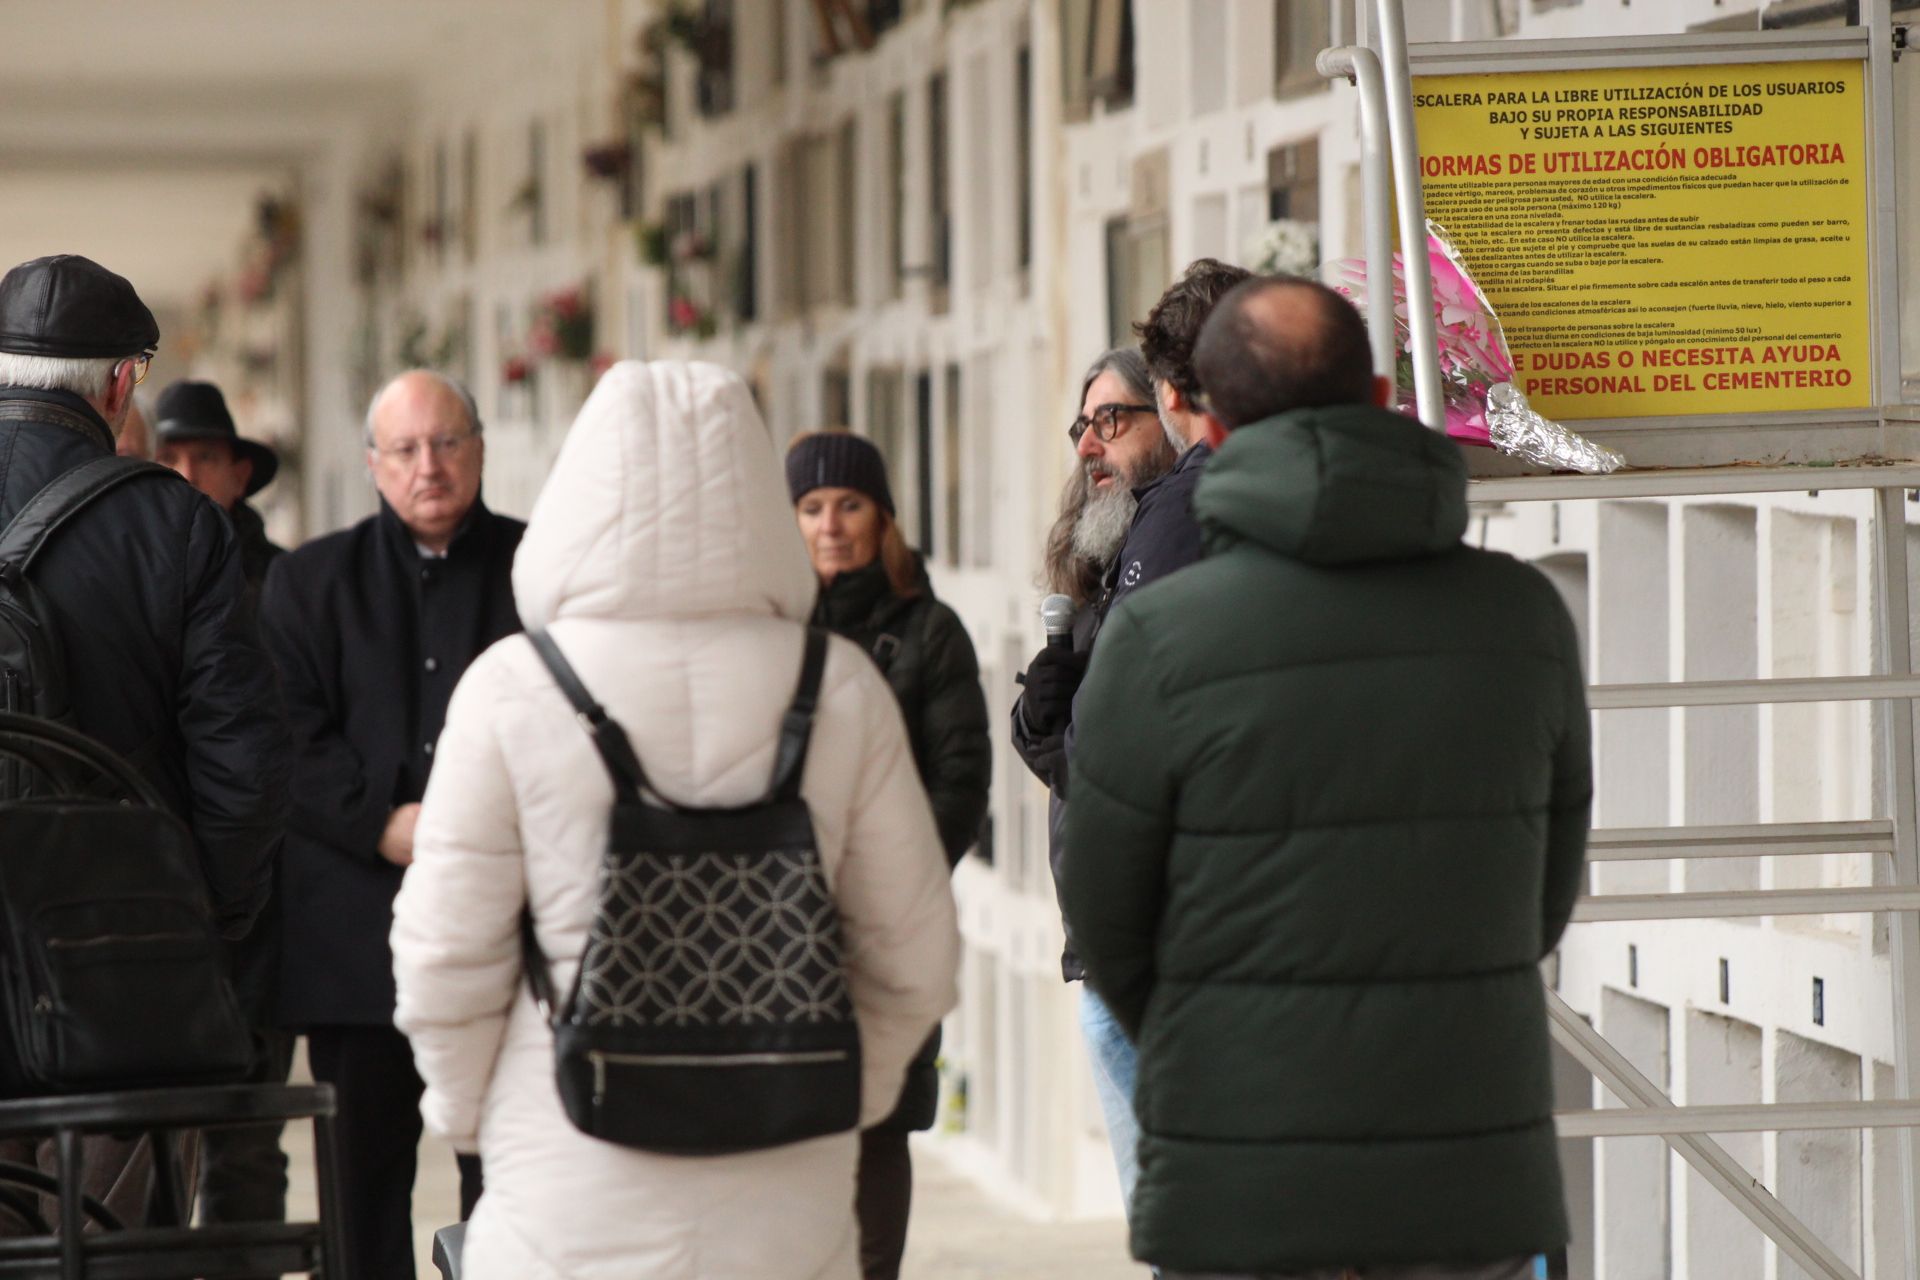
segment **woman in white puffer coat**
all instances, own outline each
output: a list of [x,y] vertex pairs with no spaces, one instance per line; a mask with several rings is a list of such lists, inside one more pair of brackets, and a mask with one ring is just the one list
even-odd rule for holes
[[[565,1118],[554,1086],[552,1037],[526,991],[516,922],[528,902],[558,990],[569,991],[589,927],[614,793],[588,737],[524,636],[496,643],[464,675],[449,710],[392,929],[400,1025],[427,1086],[421,1107],[429,1129],[483,1158],[487,1188],[466,1234],[465,1276],[481,1280],[856,1280],[855,1175],[858,1141],[852,1132],[759,1152],[708,1158],[655,1156],[586,1137]],[[792,699],[817,582],[794,524],[775,453],[743,382],[717,365],[622,362],[605,374],[582,410],[535,506],[512,572],[519,613],[528,629],[548,628],[590,689],[626,730],[655,788],[675,803],[726,808],[759,800],[768,786],[781,717]],[[944,854],[892,692],[874,664],[849,641],[832,640],[802,789],[843,922],[847,974],[863,1040],[863,1125],[892,1111],[913,1052],[954,1002],[959,943]]]

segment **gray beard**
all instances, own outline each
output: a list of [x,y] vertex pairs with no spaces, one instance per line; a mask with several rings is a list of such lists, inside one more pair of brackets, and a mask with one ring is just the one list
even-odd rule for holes
[[1096,490],[1091,494],[1074,527],[1072,545],[1075,554],[1105,566],[1119,553],[1130,527],[1138,502],[1124,478],[1116,474],[1113,482],[1106,490]]

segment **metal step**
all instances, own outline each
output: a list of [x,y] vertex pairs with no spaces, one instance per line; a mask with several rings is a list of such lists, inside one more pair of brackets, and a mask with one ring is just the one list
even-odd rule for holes
[[1762,493],[1891,488],[1920,489],[1920,463],[1908,461],[1886,464],[1877,461],[1835,465],[1745,466],[1655,468],[1619,471],[1605,475],[1560,474],[1486,477],[1469,482],[1469,504],[1486,505],[1514,502],[1599,499],[1685,497]]
[[1589,686],[1588,703],[1592,710],[1652,709],[1669,707],[1801,703],[1920,698],[1920,675],[1867,675],[1849,676],[1607,684]]
[[1615,861],[1868,853],[1891,853],[1894,846],[1893,823],[1886,819],[1857,821],[1678,827],[1598,828],[1590,832],[1588,846],[1589,862]]
[[1571,919],[1576,922],[1695,919],[1890,911],[1920,911],[1920,888],[1897,886],[1790,890],[1739,890],[1718,892],[1646,894],[1607,894],[1582,897],[1576,902]]
[[1710,1134],[1920,1126],[1920,1102],[1896,1099],[1866,1101],[1828,1102],[1785,1104],[1743,1104],[1587,1109],[1556,1112],[1554,1118],[1560,1138],[1607,1138],[1680,1134]]

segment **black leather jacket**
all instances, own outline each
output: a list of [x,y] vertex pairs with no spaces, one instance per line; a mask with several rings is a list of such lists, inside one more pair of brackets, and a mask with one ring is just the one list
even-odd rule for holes
[[[218,926],[228,938],[244,935],[269,894],[274,859],[287,816],[291,751],[274,677],[248,609],[237,544],[228,522],[214,504],[178,477],[159,474],[132,481],[100,497],[47,543],[31,574],[59,628],[76,728],[122,754],[154,782],[195,836]],[[85,399],[66,393],[0,387],[0,521],[8,520],[55,476],[114,451],[112,432]]]

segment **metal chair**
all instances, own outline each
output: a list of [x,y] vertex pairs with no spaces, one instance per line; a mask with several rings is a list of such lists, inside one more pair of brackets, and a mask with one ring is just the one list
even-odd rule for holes
[[461,1280],[463,1247],[466,1224],[463,1222],[439,1229],[435,1232],[432,1259],[444,1280]]
[[[35,1235],[0,1239],[0,1280],[238,1280],[263,1274],[308,1273],[344,1280],[334,1134],[335,1098],[330,1085],[241,1085],[128,1091],[0,1102],[0,1138],[54,1138],[58,1169],[52,1177],[23,1166],[0,1163],[0,1206],[22,1220]],[[318,1222],[190,1225],[191,1191],[182,1185],[175,1168],[173,1135],[183,1132],[297,1119],[312,1120],[319,1207]],[[90,1134],[150,1134],[155,1156],[155,1225],[124,1227],[100,1203],[83,1194],[82,1138]],[[56,1222],[47,1223],[36,1202],[42,1193],[57,1197]]]

